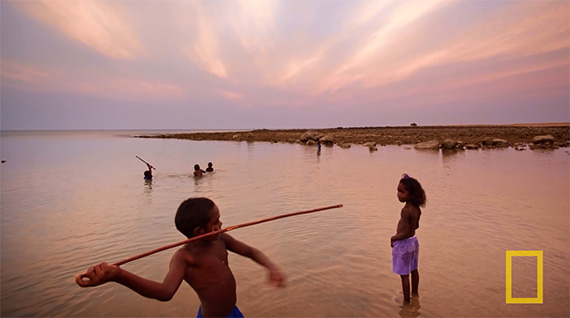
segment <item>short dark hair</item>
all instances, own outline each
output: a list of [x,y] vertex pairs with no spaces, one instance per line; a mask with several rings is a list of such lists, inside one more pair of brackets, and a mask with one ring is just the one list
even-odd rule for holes
[[400,178],[400,183],[405,187],[409,194],[409,202],[419,207],[425,207],[427,200],[425,192],[420,183],[414,178],[410,177],[405,173],[401,179]]
[[194,170],[199,170],[200,168],[199,164],[195,164],[194,166]]
[[204,197],[198,197],[194,198],[189,198],[181,203],[177,211],[175,218],[175,224],[177,229],[188,238],[194,237],[194,230],[197,228],[201,228],[205,229],[210,219],[210,211],[214,208],[215,204],[212,200]]

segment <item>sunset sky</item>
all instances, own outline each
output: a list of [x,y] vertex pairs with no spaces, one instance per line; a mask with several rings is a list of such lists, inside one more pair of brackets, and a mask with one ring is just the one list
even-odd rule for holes
[[448,0],[288,1],[89,1],[9,1],[1,0],[1,130],[48,129],[218,129],[307,128],[410,125],[485,124],[570,121],[569,84],[570,1],[452,1]]

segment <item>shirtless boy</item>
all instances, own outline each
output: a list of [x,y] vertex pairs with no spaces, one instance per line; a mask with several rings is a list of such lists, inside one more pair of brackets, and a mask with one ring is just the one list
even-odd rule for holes
[[[111,281],[121,284],[146,297],[164,301],[170,301],[184,279],[195,291],[201,302],[197,317],[244,317],[236,306],[236,282],[228,263],[228,250],[251,259],[267,268],[270,282],[276,286],[283,287],[285,283],[285,277],[281,271],[267,256],[257,249],[235,239],[227,233],[222,233],[188,243],[173,254],[170,263],[170,268],[162,283],[149,280],[138,276],[116,266],[105,263],[90,267],[85,276],[90,280],[85,280],[79,275],[75,281],[82,287],[96,286]],[[189,238],[222,229],[219,209],[211,199],[201,197],[187,199],[179,206],[175,218],[175,222],[177,229]]]

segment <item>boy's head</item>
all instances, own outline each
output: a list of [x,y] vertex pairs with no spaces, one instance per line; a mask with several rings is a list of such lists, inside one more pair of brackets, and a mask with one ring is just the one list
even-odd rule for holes
[[212,167],[213,166],[212,162],[208,162],[208,167]]
[[152,175],[151,172],[152,171],[147,170],[145,171],[144,172],[144,176],[146,177],[150,177]]
[[410,177],[406,174],[403,174],[400,180],[399,184],[403,186],[405,191],[407,192],[405,201],[413,204],[419,207],[419,206],[423,207],[426,203],[426,195],[420,183],[414,178]]
[[195,164],[194,166],[194,170],[199,170],[200,168],[199,164]]
[[181,203],[177,211],[175,218],[175,224],[177,229],[188,238],[209,232],[213,230],[217,230],[221,228],[221,222],[219,222],[219,212],[214,202],[208,198],[202,197],[190,198]]

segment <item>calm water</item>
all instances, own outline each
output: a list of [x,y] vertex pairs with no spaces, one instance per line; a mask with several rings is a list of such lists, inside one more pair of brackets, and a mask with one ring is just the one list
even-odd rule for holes
[[[246,316],[255,317],[553,317],[569,317],[569,245],[570,157],[568,148],[552,151],[476,150],[452,153],[422,152],[395,146],[381,147],[374,153],[359,145],[348,149],[324,146],[319,156],[314,147],[291,144],[228,142],[201,142],[128,138],[130,132],[2,132],[1,145],[1,189],[1,313],[3,317],[194,317],[200,302],[191,288],[184,283],[172,301],[164,303],[142,297],[115,283],[88,289],[79,288],[74,281],[74,275],[101,261],[114,262],[185,238],[174,227],[173,216],[180,202],[191,196],[208,196],[220,206],[224,227],[279,214],[343,203],[343,208],[275,221],[233,231],[232,236],[262,250],[288,274],[288,287],[277,290],[266,284],[266,271],[251,260],[231,254],[230,263],[238,284],[238,305]],[[403,171],[419,179],[429,196],[418,233],[421,248],[419,264],[421,298],[414,308],[402,307],[400,277],[391,272],[390,236],[394,233],[402,205],[396,198],[396,185]],[[505,254],[506,250],[541,250],[544,254],[544,304],[505,304]],[[536,258],[518,257],[513,259],[513,297],[536,297]],[[123,265],[127,269],[150,279],[163,280],[173,249]],[[198,180],[189,177],[196,162],[205,168],[207,161],[213,161],[216,172]],[[157,167],[152,185],[143,183],[145,165],[135,158],[137,154]]]

